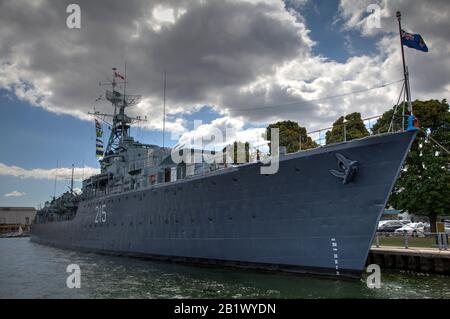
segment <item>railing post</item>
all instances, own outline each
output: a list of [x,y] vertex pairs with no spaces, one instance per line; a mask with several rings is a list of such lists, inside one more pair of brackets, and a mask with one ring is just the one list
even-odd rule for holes
[[343,141],[346,142],[346,129],[345,120],[344,118],[343,127]]
[[442,250],[443,247],[441,246],[443,246],[442,243],[441,233],[438,232],[437,234],[438,242],[438,249],[441,250]]
[[376,246],[378,249],[380,245],[379,242],[379,234],[380,233],[376,232]]
[[404,233],[404,245],[405,247],[403,248],[407,249],[409,248],[408,243],[408,234],[406,230]]

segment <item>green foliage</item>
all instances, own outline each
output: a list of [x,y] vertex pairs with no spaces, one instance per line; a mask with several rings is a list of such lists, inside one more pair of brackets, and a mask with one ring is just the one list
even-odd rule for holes
[[[437,100],[421,101],[415,100],[413,104],[413,113],[419,120],[421,129],[429,133],[419,132],[409,152],[399,178],[396,183],[388,203],[396,208],[418,215],[428,216],[433,230],[435,232],[435,223],[438,215],[450,215],[450,155],[444,151],[428,137],[433,138],[446,148],[450,150],[450,117],[449,106],[446,100],[439,101]],[[393,109],[385,113],[374,126],[374,131],[378,130],[386,132],[393,114]],[[400,114],[400,120],[402,110],[399,110]]]
[[[224,163],[226,163],[226,157],[229,156],[229,157],[233,156],[233,164],[237,164],[248,163],[250,160],[250,146],[248,142],[242,143],[244,142],[235,141],[232,145],[228,145],[223,149]],[[245,159],[244,157],[245,154]]]
[[403,124],[405,129],[407,125],[407,119],[403,122],[402,118],[403,106],[399,105],[395,113],[395,116],[393,117],[395,106],[391,109],[383,113],[382,117],[378,119],[376,123],[371,128],[372,133],[376,134],[385,133],[389,131],[393,132],[400,131]]
[[269,142],[271,139],[271,128],[279,128],[279,146],[286,146],[288,154],[289,153],[297,152],[300,148],[300,136],[301,138],[301,149],[304,150],[317,147],[318,146],[307,134],[306,128],[299,126],[297,122],[289,121],[283,121],[268,125],[266,129],[266,138]]
[[329,144],[344,141],[344,134],[347,141],[368,136],[369,132],[365,126],[360,113],[356,112],[345,116],[345,135],[344,132],[344,117],[342,116],[333,123],[332,130],[326,133],[326,144]]

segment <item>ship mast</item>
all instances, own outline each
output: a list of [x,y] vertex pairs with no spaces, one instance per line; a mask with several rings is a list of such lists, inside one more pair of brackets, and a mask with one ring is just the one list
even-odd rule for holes
[[[140,116],[134,117],[129,117],[125,112],[125,108],[139,103],[141,99],[141,95],[133,95],[125,94],[126,84],[126,77],[119,75],[116,68],[112,68],[113,78],[111,82],[99,83],[100,86],[111,85],[112,90],[106,90],[105,98],[111,103],[114,108],[114,114],[101,113],[97,111],[89,114],[101,117],[111,117],[112,119],[111,130],[107,146],[105,152],[105,156],[111,155],[116,150],[120,147],[124,139],[129,137],[131,124],[138,121],[145,121],[146,117],[142,120]],[[116,88],[118,84],[124,84],[124,88],[123,93],[118,92]],[[122,81],[117,81],[116,78],[121,78]]]

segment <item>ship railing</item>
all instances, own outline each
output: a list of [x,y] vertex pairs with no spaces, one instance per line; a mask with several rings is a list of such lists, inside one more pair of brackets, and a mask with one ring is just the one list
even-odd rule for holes
[[[306,133],[307,137],[310,137],[312,141],[316,143],[318,147],[327,145],[327,140],[326,138],[327,132],[331,132],[332,128],[342,129],[342,138],[341,142],[347,141],[347,135],[346,128],[347,124],[345,120],[343,124],[337,124],[333,126],[310,131]],[[377,120],[383,116],[381,115],[377,115],[362,119],[363,122],[370,135],[377,135],[386,132],[377,131],[373,131],[373,127]],[[392,130],[401,130],[397,120],[393,125]],[[304,136],[300,136],[300,141],[299,146],[301,151],[302,147],[301,142],[305,140]]]
[[372,245],[372,246],[377,248],[382,247],[401,247],[406,249],[413,248],[433,248],[441,250],[448,250],[450,242],[449,241],[449,237],[450,233],[448,231],[444,232],[436,232],[418,231],[408,232],[376,232]]
[[[304,135],[299,135],[299,151],[305,150],[313,148],[322,147],[331,143],[327,143],[327,132],[331,132],[333,129],[342,130],[341,140],[337,142],[334,138],[332,143],[337,143],[349,141],[349,134],[347,134],[347,128],[348,124],[345,120],[343,124],[336,124],[333,126],[310,131],[309,131]],[[397,116],[392,119],[391,125],[387,128],[374,130],[374,125],[383,115],[377,115],[361,119],[363,122],[370,136],[378,135],[390,132],[394,132],[403,131],[405,126],[405,119]],[[263,148],[259,147],[250,147],[250,162],[258,162],[257,157],[262,161],[270,157],[270,153],[267,145]],[[311,147],[311,143],[305,144],[305,143],[309,137],[315,146]]]
[[[334,128],[339,128],[339,126],[343,126],[342,133],[342,142],[347,141],[346,124],[345,120],[343,124],[338,124],[333,127],[329,127],[306,132],[307,137],[310,137],[312,141],[316,143],[317,147],[324,147],[327,143],[326,138],[327,132],[330,132]],[[206,163],[200,169],[195,170],[194,174],[186,175],[181,179],[185,179],[208,174],[212,172],[228,168],[228,167],[246,163],[240,163],[236,164],[232,163],[221,163],[219,162],[212,166]],[[249,163],[255,163],[270,158],[270,153],[263,151],[257,147],[250,147]],[[134,171],[148,167],[154,167],[156,164],[153,158],[142,159],[136,160],[129,164],[129,172]],[[362,120],[370,135],[376,135],[386,133],[386,131],[374,131],[373,126],[382,115],[378,115],[362,119]],[[105,195],[108,193],[119,193],[124,191],[123,184],[112,188],[107,191],[102,192],[98,191],[91,196],[95,197]],[[396,118],[388,129],[393,132],[402,130],[404,125],[403,119]],[[299,143],[299,150],[306,150],[302,146],[302,142],[306,138],[300,134]],[[155,184],[165,184],[175,182],[175,181],[162,181]],[[222,158],[223,154],[216,155]]]

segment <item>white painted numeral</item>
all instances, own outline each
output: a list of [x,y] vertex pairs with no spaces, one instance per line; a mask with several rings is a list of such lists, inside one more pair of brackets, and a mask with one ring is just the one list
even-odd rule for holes
[[106,204],[104,204],[102,205],[101,220],[103,223],[106,222]]
[[103,204],[103,205],[95,207],[96,214],[95,219],[95,223],[100,223],[98,222],[105,223],[106,221],[106,204]]

